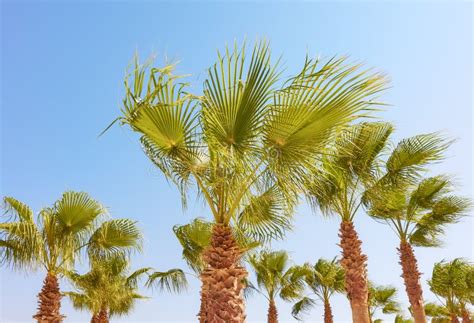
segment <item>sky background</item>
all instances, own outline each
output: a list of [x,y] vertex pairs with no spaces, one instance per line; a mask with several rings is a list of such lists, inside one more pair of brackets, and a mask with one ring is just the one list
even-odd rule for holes
[[[432,168],[434,173],[449,173],[457,177],[462,195],[472,196],[472,107],[472,56],[472,3],[433,3],[277,2],[126,2],[49,2],[1,1],[1,195],[13,196],[29,204],[35,211],[54,202],[66,190],[84,190],[106,205],[114,217],[128,217],[138,220],[146,238],[143,255],[134,256],[133,267],[152,266],[162,271],[175,267],[187,268],[181,257],[181,249],[171,230],[173,224],[183,224],[198,216],[207,217],[208,213],[201,202],[191,203],[186,211],[182,210],[177,190],[169,185],[143,154],[135,136],[129,130],[116,126],[99,139],[98,135],[120,112],[125,69],[136,49],[143,58],[155,52],[160,63],[165,56],[181,60],[177,72],[193,74],[189,79],[199,93],[208,67],[216,60],[216,49],[223,49],[226,43],[240,42],[246,37],[250,42],[259,37],[269,38],[274,57],[282,55],[287,74],[296,73],[303,63],[306,53],[323,56],[344,55],[389,74],[392,87],[382,98],[393,105],[377,115],[396,124],[395,140],[421,133],[442,130],[457,141],[450,150],[446,161]],[[273,249],[288,249],[295,263],[314,262],[320,257],[332,258],[341,254],[337,245],[338,219],[324,219],[302,204],[295,217],[295,230],[287,235],[287,241],[273,243]],[[399,288],[399,300],[407,306],[396,249],[397,241],[393,231],[360,213],[355,222],[368,258],[369,278],[378,284],[391,284]],[[44,272],[27,274],[0,267],[0,322],[29,322],[36,309],[36,295],[41,288]],[[140,303],[129,317],[122,320],[129,322],[194,322],[199,305],[199,282],[190,276],[190,288],[179,296],[143,290],[151,299]],[[473,258],[473,217],[448,228],[444,248],[416,250],[427,300],[435,301],[426,284],[434,262],[457,257]],[[248,322],[263,322],[266,318],[267,306],[263,297],[256,295],[247,301]],[[349,303],[343,296],[335,296],[333,303],[335,321],[350,321]],[[90,314],[73,310],[65,299],[61,311],[68,316],[65,322],[87,322]],[[289,304],[278,302],[281,322],[292,321]],[[321,321],[323,308],[319,305],[307,317],[308,322]]]

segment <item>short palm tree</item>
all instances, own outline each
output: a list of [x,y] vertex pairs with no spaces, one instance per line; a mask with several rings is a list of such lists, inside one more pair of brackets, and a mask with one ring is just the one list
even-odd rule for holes
[[92,262],[90,271],[81,275],[76,272],[69,272],[65,274],[77,291],[64,293],[69,298],[76,309],[85,310],[89,311],[92,316],[91,323],[102,323],[109,322],[110,316],[119,316],[129,314],[133,307],[136,300],[146,298],[138,293],[137,281],[141,275],[145,274],[151,268],[145,268],[137,270],[130,275],[127,274],[128,262],[125,257],[114,257],[110,259]]
[[372,186],[378,179],[380,159],[388,143],[388,139],[393,130],[392,124],[379,122],[363,123],[349,127],[340,133],[331,149],[323,159],[311,178],[306,183],[306,194],[313,207],[320,209],[324,215],[336,215],[341,219],[339,234],[342,251],[341,263],[345,270],[345,288],[351,305],[353,322],[369,323],[370,319],[368,313],[368,299],[367,258],[362,251],[362,243],[359,239],[353,222],[362,204],[362,197],[366,187]]
[[465,260],[458,258],[450,262],[440,262],[435,264],[433,269],[432,278],[428,281],[431,291],[436,295],[444,300],[444,305],[451,318],[452,321],[456,321],[458,315],[462,316],[463,322],[471,322],[471,315],[468,306],[474,304],[474,266]]
[[161,289],[166,289],[170,291],[180,291],[187,285],[184,273],[178,269],[173,269],[166,272],[157,272],[151,273],[152,267],[142,268],[128,274],[129,262],[125,256],[117,256],[112,258],[104,260],[93,260],[90,271],[82,275],[75,272],[68,272],[66,275],[78,291],[63,293],[69,297],[72,302],[74,307],[81,310],[88,310],[92,315],[91,323],[108,323],[110,317],[128,315],[133,308],[137,300],[146,298],[138,293],[138,281],[142,275],[148,275],[147,286],[156,286]]
[[[243,322],[245,316],[242,291],[247,273],[239,263],[241,253],[236,244],[231,228],[239,221],[239,217],[254,197],[266,193],[284,195],[282,213],[288,214],[297,200],[298,181],[322,154],[336,130],[368,112],[376,102],[371,101],[386,85],[385,78],[378,74],[370,74],[360,70],[359,66],[345,63],[344,59],[332,59],[323,64],[318,60],[306,59],[302,71],[285,83],[278,84],[281,78],[278,64],[272,62],[268,43],[261,42],[256,44],[248,62],[245,46],[227,50],[209,70],[202,95],[196,96],[189,93],[188,84],[172,73],[174,66],[151,68],[146,64],[142,67],[137,61],[134,69],[125,80],[126,92],[122,114],[117,120],[139,133],[140,141],[146,155],[180,191],[183,199],[193,186],[206,203],[213,217],[213,228],[211,243],[204,256],[206,267],[201,274],[203,285],[202,291],[212,303],[204,304],[209,321]],[[260,221],[258,212],[246,215],[253,221]]]
[[60,199],[51,207],[45,208],[39,212],[38,221],[34,219],[33,211],[25,204],[11,197],[4,197],[5,208],[10,217],[7,221],[0,223],[0,254],[2,263],[11,266],[15,269],[30,270],[41,268],[46,271],[46,277],[41,291],[38,295],[38,312],[34,317],[39,322],[61,322],[64,316],[60,314],[60,306],[61,294],[59,288],[58,278],[62,276],[66,270],[70,270],[83,251],[87,250],[88,257],[105,259],[113,255],[126,253],[132,250],[140,249],[141,241],[141,234],[134,222],[126,219],[121,219],[102,221],[107,211],[102,205],[83,192],[70,192],[64,192]]
[[399,314],[401,310],[400,304],[396,300],[397,289],[393,287],[389,286],[383,286],[379,285],[369,284],[369,315],[372,322],[384,322],[379,319],[373,319],[379,309],[383,314]]
[[304,279],[306,272],[305,268],[297,266],[290,266],[288,254],[284,251],[262,251],[259,253],[248,256],[248,262],[254,271],[256,276],[258,288],[252,285],[249,286],[260,293],[267,299],[269,304],[268,311],[268,323],[278,323],[278,311],[275,303],[277,296],[284,300],[289,301],[299,298],[304,290]]
[[304,281],[311,291],[313,295],[307,295],[300,300],[293,306],[292,313],[295,318],[299,320],[303,312],[307,312],[316,304],[316,300],[312,296],[316,296],[324,305],[324,323],[333,323],[333,318],[332,309],[330,303],[331,296],[335,293],[344,293],[345,289],[344,288],[344,270],[340,264],[334,259],[330,261],[323,259],[319,259],[314,266],[308,264],[304,265],[307,271],[305,275]]
[[451,180],[446,176],[438,176],[422,179],[427,166],[431,163],[441,160],[450,143],[436,133],[429,133],[404,139],[393,149],[385,163],[383,174],[378,180],[376,184],[371,186],[365,193],[363,198],[365,205],[369,207],[369,213],[373,218],[390,226],[400,239],[399,251],[402,268],[402,275],[413,314],[416,323],[426,322],[423,304],[422,289],[420,283],[420,275],[412,246],[430,247],[439,245],[439,238],[442,234],[446,225],[456,222],[466,211],[470,204],[469,200],[451,194],[453,188]]

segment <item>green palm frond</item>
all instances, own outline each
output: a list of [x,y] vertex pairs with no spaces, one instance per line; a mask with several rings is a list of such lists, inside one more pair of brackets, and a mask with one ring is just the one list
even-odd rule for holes
[[316,302],[313,298],[305,297],[293,305],[291,313],[293,317],[299,321],[302,320],[302,316],[304,313],[308,313],[316,304]]
[[324,152],[329,140],[334,138],[340,126],[344,126],[359,117],[367,113],[375,103],[371,99],[386,86],[386,79],[379,74],[360,70],[360,66],[347,64],[344,58],[335,58],[321,64],[320,60],[313,60],[307,59],[301,72],[293,78],[290,84],[275,95],[267,124],[264,131],[264,146],[270,152],[269,161],[276,174],[300,176],[305,168],[311,168],[314,164],[314,158]]
[[140,231],[136,224],[136,222],[128,219],[116,219],[104,222],[93,234],[89,239],[88,248],[88,254],[93,258],[108,258],[123,253],[128,253],[134,250],[141,250],[142,236]]
[[181,269],[172,269],[165,272],[155,272],[149,275],[148,281],[146,283],[147,287],[156,287],[160,290],[166,290],[170,292],[178,292],[178,293],[187,288],[188,283],[187,282],[186,277],[184,273]]
[[40,233],[35,223],[34,222],[20,221],[22,222],[0,223],[0,264],[5,264],[10,265],[14,268],[23,269],[27,269],[36,268],[41,262],[43,243]]
[[400,314],[401,310],[401,307],[399,303],[396,299],[397,293],[397,289],[391,286],[387,286],[375,285],[370,282],[369,289],[369,298],[368,296],[369,311],[372,318],[378,310],[385,314]]
[[32,223],[34,222],[33,217],[33,212],[29,206],[11,197],[4,197],[3,202],[4,200],[4,205],[3,207],[5,211],[5,214],[9,214],[13,216],[15,218],[13,219],[17,219],[22,222],[27,222]]
[[62,198],[55,203],[54,208],[55,217],[63,230],[65,231],[65,234],[76,234],[84,230],[93,230],[94,221],[100,216],[106,214],[106,210],[100,203],[93,199],[85,192],[78,192],[68,191],[62,194]]
[[401,180],[406,181],[415,181],[428,164],[442,160],[445,152],[452,142],[444,138],[438,133],[430,133],[415,136],[401,140],[391,154],[386,163],[387,173],[386,179],[387,179],[391,182],[397,182]]
[[137,270],[136,270],[126,278],[126,282],[127,286],[129,286],[133,288],[137,288],[138,282],[141,277],[142,276],[150,272],[153,268],[149,267],[144,267],[146,268],[141,268]]
[[286,209],[285,198],[279,190],[275,187],[272,187],[260,195],[252,197],[249,202],[244,208],[238,217],[237,224],[238,229],[244,231],[246,235],[257,241],[266,242],[272,240],[272,239],[283,238],[286,231],[291,229],[290,216],[290,211]]
[[182,255],[184,259],[193,271],[200,273],[204,267],[204,263],[202,256],[203,251],[210,245],[212,229],[212,224],[201,219],[197,218],[190,223],[185,225],[177,226],[177,225],[173,227],[173,231],[183,249]]
[[438,246],[442,244],[438,237],[443,236],[446,225],[458,222],[461,217],[465,215],[467,211],[471,208],[471,202],[469,199],[457,196],[443,196],[438,200],[432,202],[431,211],[419,218],[410,237],[410,241],[413,245],[420,246]]
[[257,279],[258,290],[267,295],[269,299],[275,299],[276,295],[285,300],[293,300],[301,297],[301,294],[304,288],[304,279],[306,272],[303,268],[296,266],[289,266],[289,255],[284,251],[266,251],[264,250],[257,254],[251,254],[248,258],[248,262],[254,271]]
[[231,52],[227,47],[225,55],[218,54],[218,61],[209,70],[208,77],[204,84],[204,94],[202,98],[202,119],[204,134],[210,146],[216,145],[235,152],[242,155],[259,147],[258,139],[264,124],[264,118],[268,112],[267,107],[273,93],[273,87],[279,76],[277,69],[278,64],[272,65],[268,42],[262,41],[255,45],[248,67],[246,63],[246,48],[245,43],[240,50],[236,44]]
[[90,300],[86,294],[74,292],[64,292],[62,294],[69,298],[74,308],[74,309],[81,310],[85,310],[89,311],[92,306],[91,300]]

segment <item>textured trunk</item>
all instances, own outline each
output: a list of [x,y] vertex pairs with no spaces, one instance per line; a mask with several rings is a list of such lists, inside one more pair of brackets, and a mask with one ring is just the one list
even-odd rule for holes
[[38,296],[38,311],[33,317],[39,323],[58,323],[63,321],[64,316],[60,314],[60,306],[61,296],[57,277],[54,273],[48,272],[46,278],[44,279],[43,286]]
[[269,304],[268,313],[268,323],[278,323],[278,316],[277,309],[275,305],[274,300],[270,300]]
[[342,221],[340,227],[340,231],[339,235],[340,239],[340,245],[342,249],[342,257],[341,264],[345,270],[345,288],[351,305],[352,313],[352,319],[354,323],[370,323],[368,311],[368,297],[367,274],[367,256],[363,254],[361,248],[362,242],[358,239],[358,235],[352,222],[348,221]]
[[462,312],[462,323],[472,323],[472,322],[469,311],[465,309],[463,309]]
[[204,301],[200,313],[200,322],[211,323],[240,323],[245,321],[245,312],[243,296],[244,280],[247,276],[246,270],[238,264],[241,256],[241,252],[233,236],[231,229],[227,226],[216,224],[213,228],[210,247],[205,251],[203,256],[208,266],[201,272],[202,290],[201,300]]
[[453,323],[459,323],[459,320],[456,315],[453,315],[451,318],[450,322]]
[[403,274],[402,275],[409,300],[413,313],[415,323],[427,323],[426,319],[423,302],[422,289],[420,283],[420,274],[418,268],[416,259],[411,245],[407,242],[402,241],[398,250],[400,255],[400,263],[402,267]]
[[101,309],[99,312],[99,313],[94,314],[91,320],[91,323],[109,323],[108,312],[106,309]]
[[324,323],[333,323],[333,319],[332,310],[330,304],[328,300],[327,299],[324,303]]
[[207,283],[207,280],[203,280],[201,276],[201,284],[202,282],[201,289],[201,300],[200,309],[198,314],[199,322],[202,323],[206,323],[206,299],[208,287],[206,283]]

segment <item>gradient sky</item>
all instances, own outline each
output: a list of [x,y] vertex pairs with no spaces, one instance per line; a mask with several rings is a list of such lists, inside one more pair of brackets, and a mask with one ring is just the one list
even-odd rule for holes
[[[117,2],[1,1],[1,194],[13,196],[27,203],[36,211],[57,199],[64,190],[84,190],[106,205],[114,217],[128,217],[138,220],[146,238],[143,255],[134,256],[134,266],[152,266],[162,270],[175,267],[187,268],[181,257],[181,249],[171,230],[172,225],[186,223],[196,216],[209,216],[200,201],[182,211],[178,191],[169,185],[142,153],[134,135],[126,129],[115,126],[100,139],[96,136],[118,115],[123,91],[122,82],[126,66],[137,49],[143,58],[155,52],[159,60],[167,57],[181,60],[178,72],[193,74],[190,80],[199,92],[207,69],[216,59],[216,50],[235,40],[269,38],[274,56],[282,55],[288,73],[295,73],[307,54],[327,57],[341,53],[387,73],[392,81],[392,87],[382,98],[393,106],[378,115],[396,124],[395,140],[420,133],[441,130],[458,141],[450,148],[448,160],[432,168],[434,173],[445,172],[456,176],[462,194],[472,196],[472,87],[472,25],[473,3],[362,3],[232,2]],[[287,249],[295,262],[314,261],[320,257],[332,258],[338,255],[337,219],[322,219],[303,204],[296,214],[295,229],[284,242],[273,243],[273,247]],[[399,300],[406,306],[407,302],[401,278],[396,249],[397,239],[390,229],[360,214],[355,221],[369,259],[369,276],[376,284],[391,284],[399,288]],[[36,295],[40,289],[44,273],[24,274],[1,267],[0,322],[30,322],[36,307]],[[189,290],[181,295],[142,291],[154,297],[138,305],[126,322],[194,322],[199,304],[199,282],[191,277]],[[415,250],[420,265],[426,300],[436,300],[425,285],[434,262],[455,257],[473,258],[473,218],[449,227],[444,248]],[[266,302],[257,294],[247,302],[248,322],[263,322],[266,317]],[[335,321],[350,321],[349,304],[343,296],[335,296],[333,305]],[[69,322],[87,322],[90,314],[74,311],[68,301],[64,300],[62,310]],[[279,302],[281,322],[292,321],[289,304]],[[308,321],[321,321],[323,308],[317,306],[308,317]]]

